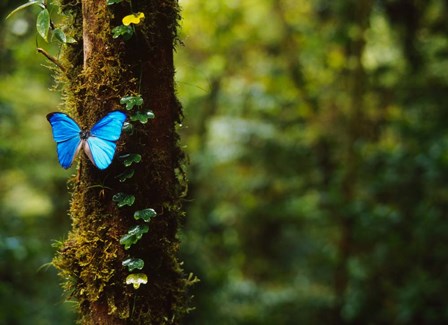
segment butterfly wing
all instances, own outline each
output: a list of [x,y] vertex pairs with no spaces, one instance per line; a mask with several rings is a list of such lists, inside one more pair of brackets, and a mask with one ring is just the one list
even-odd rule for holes
[[126,114],[124,112],[116,110],[118,111],[113,111],[109,113],[95,124],[90,131],[91,135],[92,136],[100,138],[104,140],[111,141],[117,141],[121,134],[123,124],[126,118]]
[[123,124],[126,118],[126,114],[121,111],[114,111],[109,113],[95,124],[90,131],[90,137],[85,141],[84,149],[86,153],[97,168],[101,169],[105,169],[111,164],[116,148],[115,142],[120,138]]
[[115,142],[111,141],[104,140],[98,137],[91,136],[85,141],[84,149],[87,155],[96,167],[102,170],[108,167],[111,163],[115,153],[116,146]]
[[80,132],[81,130],[76,122],[67,115],[59,112],[47,114],[47,119],[50,123],[52,127],[53,138],[57,144],[57,149],[58,159],[62,167],[66,169],[71,166],[75,156],[78,151],[80,150],[81,146]]

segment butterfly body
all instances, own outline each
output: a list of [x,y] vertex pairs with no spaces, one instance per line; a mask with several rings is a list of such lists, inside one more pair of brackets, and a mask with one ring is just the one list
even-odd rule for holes
[[79,134],[79,135],[81,139],[82,140],[86,140],[91,136],[90,132],[85,130],[81,130]]
[[82,130],[76,122],[65,113],[56,112],[48,114],[47,118],[52,127],[53,137],[57,145],[57,149],[58,159],[62,167],[66,169],[70,167],[78,153],[82,149],[95,166],[100,169],[105,169],[111,164],[116,148],[116,142],[120,137],[123,124],[126,118],[126,114],[121,111],[112,111],[100,120],[89,130]]

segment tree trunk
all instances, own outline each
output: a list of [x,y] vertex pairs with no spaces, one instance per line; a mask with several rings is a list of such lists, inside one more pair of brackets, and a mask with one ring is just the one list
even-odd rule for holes
[[[125,96],[141,94],[145,104],[139,110],[152,110],[156,118],[145,123],[133,122],[134,130],[132,134],[123,133],[117,144],[117,151],[112,165],[103,171],[96,168],[82,154],[77,178],[72,180],[73,190],[70,212],[72,220],[72,229],[66,241],[62,243],[54,262],[65,281],[65,288],[79,303],[82,324],[151,324],[178,323],[181,315],[185,312],[185,288],[187,284],[176,256],[179,243],[176,235],[179,220],[183,215],[180,204],[180,197],[183,190],[182,164],[184,156],[179,148],[175,124],[181,119],[181,108],[174,94],[173,46],[176,39],[177,20],[179,16],[177,1],[132,1],[132,9],[127,1],[108,6],[105,0],[82,0],[80,4],[70,0],[61,0],[61,10],[72,20],[67,27],[72,30],[78,42],[63,49],[60,60],[69,72],[59,76],[63,89],[65,110],[76,117],[82,126],[89,128],[100,118],[114,109],[123,109],[119,99]],[[120,243],[120,239],[131,227],[144,222],[133,219],[133,212],[151,207],[158,213],[149,223],[149,232],[127,250]],[[124,281],[131,272],[121,264],[128,257],[141,258],[145,264],[143,269],[137,272],[147,274],[148,282],[135,289]],[[144,12],[145,19],[136,25],[131,39],[113,38],[111,29],[122,24],[120,19],[134,12]],[[135,198],[134,205],[119,208],[111,198],[118,193],[132,194]],[[142,155],[141,162],[126,168],[117,156],[130,153]],[[117,174],[134,169],[134,176],[121,183],[117,178]],[[129,114],[135,114],[136,107]]]
[[[354,39],[347,43],[346,56],[353,59],[355,63],[354,67],[349,70],[347,74],[347,92],[351,95],[349,105],[349,111],[347,117],[346,139],[343,143],[342,149],[344,153],[344,174],[340,183],[340,190],[342,194],[343,201],[343,206],[350,206],[357,198],[356,188],[359,181],[358,176],[358,171],[360,163],[360,158],[358,153],[355,149],[355,142],[364,138],[365,128],[365,115],[363,111],[365,106],[364,99],[366,91],[366,74],[362,62],[362,58],[365,47],[365,41],[364,36],[369,24],[369,19],[373,4],[373,1],[368,1],[358,2],[352,7],[347,7],[351,11],[346,13],[358,28],[359,32]],[[346,323],[343,313],[349,286],[350,276],[349,264],[350,260],[353,256],[353,237],[355,220],[356,216],[350,213],[345,212],[341,213],[341,207],[337,207],[334,212],[335,219],[339,230],[339,239],[337,243],[337,257],[334,275],[334,291],[336,299],[333,311],[333,324],[342,324]]]

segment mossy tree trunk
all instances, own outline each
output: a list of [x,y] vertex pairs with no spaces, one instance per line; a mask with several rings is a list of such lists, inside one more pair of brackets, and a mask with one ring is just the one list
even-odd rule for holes
[[[73,45],[66,45],[61,54],[61,62],[68,71],[58,77],[63,89],[65,111],[75,116],[82,126],[89,128],[100,118],[112,110],[124,108],[119,103],[121,97],[140,94],[144,100],[143,110],[151,109],[157,117],[145,124],[135,122],[133,134],[123,134],[117,145],[117,153],[111,166],[103,171],[96,168],[82,154],[77,176],[72,179],[72,198],[70,210],[73,228],[55,256],[54,263],[66,281],[65,286],[71,297],[79,302],[81,323],[86,324],[154,324],[177,323],[186,309],[184,296],[186,283],[176,256],[179,244],[176,235],[179,219],[182,215],[179,199],[183,189],[182,166],[183,155],[179,148],[175,125],[181,118],[181,108],[174,94],[173,46],[176,39],[176,29],[179,16],[177,0],[132,0],[132,9],[127,1],[109,6],[105,5],[107,0],[60,0],[60,8],[67,18],[67,28],[78,42]],[[158,214],[149,223],[149,232],[127,250],[119,243],[120,239],[129,229],[142,221],[136,221],[133,217],[134,211],[152,207]],[[121,263],[128,257],[142,258],[146,264],[140,272],[148,275],[148,282],[137,289],[125,284],[125,279],[130,273]],[[143,12],[146,18],[135,27],[135,32],[129,41],[120,37],[113,39],[111,29],[122,24],[121,19],[132,12]],[[134,205],[119,208],[112,200],[113,195],[120,192],[134,195],[135,201]],[[117,156],[128,153],[140,154],[143,161],[126,168]],[[121,183],[116,176],[123,172],[134,168],[134,176]]]

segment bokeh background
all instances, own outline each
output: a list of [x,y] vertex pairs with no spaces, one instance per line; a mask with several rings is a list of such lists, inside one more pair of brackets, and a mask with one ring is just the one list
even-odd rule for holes
[[[184,324],[447,324],[448,318],[448,0],[181,0],[183,20],[176,53],[177,89],[186,117],[181,127],[182,145],[189,156],[189,193],[184,202],[187,213],[181,236],[185,271],[201,279],[190,292],[195,308]],[[45,58],[36,52],[35,11],[26,10],[5,21],[5,16],[18,2],[1,0],[0,13],[0,324],[74,324],[73,305],[65,302],[55,270],[48,265],[54,252],[51,243],[64,237],[69,228],[67,179],[75,170],[64,171],[59,167],[45,114],[59,109],[59,96]],[[38,44],[57,57],[58,47],[37,39]]]

